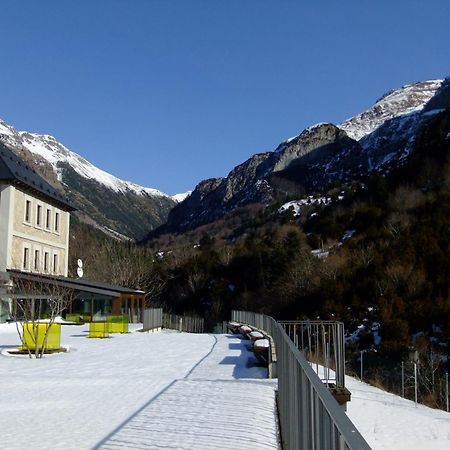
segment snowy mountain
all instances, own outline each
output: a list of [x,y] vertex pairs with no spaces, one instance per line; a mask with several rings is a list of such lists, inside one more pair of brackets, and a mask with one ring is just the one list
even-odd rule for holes
[[183,201],[192,194],[192,191],[186,191],[188,192],[176,194],[172,196],[172,198],[175,202],[179,203]]
[[[302,196],[323,191],[332,184],[349,182],[365,176],[371,172],[387,172],[395,165],[403,163],[412,151],[417,133],[433,116],[443,109],[450,108],[450,79],[425,81],[401,87],[385,94],[370,108],[338,125],[327,123],[320,123],[307,128],[298,135],[282,142],[274,151],[257,154],[235,168],[224,178],[218,178],[202,181],[187,199],[177,205],[170,213],[167,224],[156,232],[177,232],[187,230],[221,218],[225,214],[240,207],[254,203],[266,205],[278,200],[296,195]],[[432,104],[438,105],[429,110]]]
[[165,194],[155,189],[143,187],[131,182],[124,181],[96,167],[84,158],[70,150],[51,136],[19,131],[0,119],[0,141],[19,154],[45,178],[58,189],[65,192],[74,202],[79,209],[77,214],[80,219],[101,229],[105,232],[115,237],[136,239],[164,222],[170,209],[176,204],[176,200]]
[[438,89],[444,80],[431,80],[408,85],[391,91],[382,96],[374,105],[367,110],[341,123],[339,127],[345,131],[349,137],[358,141],[369,134],[389,120],[402,115],[419,112],[423,109],[425,105],[435,94]]

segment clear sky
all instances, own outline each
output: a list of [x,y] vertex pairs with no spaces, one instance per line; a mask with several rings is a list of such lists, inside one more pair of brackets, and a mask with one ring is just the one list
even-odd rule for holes
[[322,121],[339,122],[365,109],[386,91],[419,80],[441,78],[450,75],[450,0],[111,0],[1,0],[0,118],[19,129],[53,135],[70,149],[80,154],[99,167],[121,178],[173,194],[191,189],[202,179],[223,176],[254,153],[273,149],[283,140],[300,132],[307,126]]

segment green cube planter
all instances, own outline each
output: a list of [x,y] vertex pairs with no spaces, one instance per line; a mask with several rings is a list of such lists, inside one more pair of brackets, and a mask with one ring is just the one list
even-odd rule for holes
[[106,320],[107,320],[108,328],[109,333],[128,333],[129,328],[128,325],[129,319],[127,315],[110,315],[112,316],[108,316]]
[[108,326],[107,322],[90,322],[89,327],[89,333],[88,337],[91,338],[107,338],[109,337]]
[[54,323],[51,326],[46,323],[33,323],[29,322],[24,324],[23,331],[23,341],[22,350],[35,350],[36,346],[40,351],[44,345],[45,334],[46,334],[48,328],[47,340],[45,346],[45,350],[59,350],[61,346],[61,325]]
[[71,313],[67,313],[66,315],[66,319],[64,320],[71,322],[80,323],[80,316],[79,314]]

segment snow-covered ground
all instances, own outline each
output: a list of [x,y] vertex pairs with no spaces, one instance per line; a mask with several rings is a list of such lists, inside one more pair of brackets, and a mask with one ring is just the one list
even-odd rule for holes
[[[275,403],[276,382],[265,379],[267,370],[257,367],[253,354],[247,350],[248,341],[229,335],[200,335],[170,332],[115,335],[109,339],[87,339],[87,326],[62,326],[62,345],[71,347],[69,353],[49,356],[41,360],[31,360],[25,357],[0,356],[0,447],[8,450],[28,448],[37,449],[155,449],[160,448],[171,449],[278,449]],[[0,351],[19,344],[14,325],[0,325]]]
[[[420,405],[416,408],[414,402],[389,393],[346,375],[346,386],[351,393],[351,400],[347,405],[347,414],[358,430],[373,450],[448,450],[450,446],[450,413]],[[323,367],[312,365],[312,366],[324,380]],[[330,378],[334,379],[334,373],[330,370]]]
[[347,414],[371,447],[375,450],[450,450],[450,413],[420,405],[416,408],[413,402],[381,390],[350,377],[346,377],[346,386],[352,393],[351,401],[348,405]]
[[[172,332],[152,333],[132,333],[103,340],[86,339],[87,326],[63,326],[62,344],[71,348],[69,353],[49,356],[41,360],[31,360],[25,357],[0,356],[0,448],[11,449],[153,449],[278,449],[274,391],[277,381],[265,379],[266,371],[256,366],[254,356],[246,349],[250,343],[232,335],[198,335]],[[348,405],[348,415],[374,450],[426,449],[441,450],[450,448],[450,414],[422,406],[414,407],[414,403],[347,377],[345,382],[352,393],[352,400]],[[0,325],[0,351],[19,345],[14,325]]]

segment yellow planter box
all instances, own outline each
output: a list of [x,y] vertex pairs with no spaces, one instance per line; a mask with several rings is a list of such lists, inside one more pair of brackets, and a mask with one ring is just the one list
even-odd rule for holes
[[108,316],[106,320],[107,320],[108,328],[109,333],[128,333],[128,316],[126,315],[119,315],[117,316]]
[[90,322],[89,327],[89,333],[88,337],[91,338],[109,338],[108,325],[106,322]]
[[48,328],[47,339],[45,345],[45,350],[59,350],[61,347],[61,324],[54,324],[50,325],[46,323],[28,323],[30,322],[24,324],[23,329],[23,344],[22,349],[35,351],[36,347],[40,350],[43,348],[46,333]]
[[66,319],[64,320],[71,322],[79,323],[80,321],[80,316],[79,314],[71,313],[67,313],[66,315]]
[[82,316],[84,322],[90,322],[91,318],[91,317],[90,313],[84,313],[80,316]]

